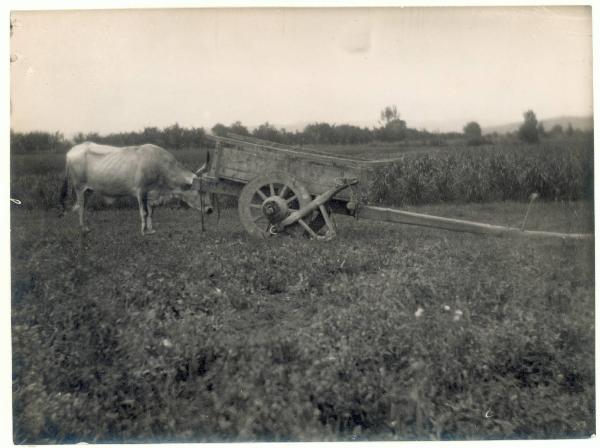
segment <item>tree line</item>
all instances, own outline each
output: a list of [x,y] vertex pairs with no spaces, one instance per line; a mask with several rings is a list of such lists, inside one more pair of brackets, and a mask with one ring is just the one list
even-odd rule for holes
[[[462,139],[467,145],[474,146],[491,143],[491,137],[483,135],[480,125],[474,121],[467,123],[464,127],[462,133],[456,132],[441,133],[409,128],[405,120],[401,119],[396,106],[387,106],[380,113],[379,125],[371,129],[348,124],[331,124],[324,122],[316,122],[305,126],[303,130],[291,132],[283,128],[279,128],[267,122],[251,130],[238,121],[228,126],[221,123],[216,124],[210,129],[214,135],[225,136],[230,133],[291,145],[342,145],[363,144],[379,142],[388,143],[419,143],[432,146],[440,146],[450,139]],[[52,152],[66,152],[72,145],[87,141],[117,146],[128,146],[149,143],[175,150],[211,146],[212,142],[207,138],[207,132],[201,127],[183,127],[176,123],[161,129],[154,127],[147,127],[140,131],[113,133],[102,135],[98,133],[76,134],[72,139],[68,139],[60,132],[51,133],[38,131],[23,133],[11,131],[10,149],[13,154],[45,151]],[[524,113],[524,121],[516,136],[521,140],[528,143],[536,143],[542,138],[571,135],[575,132],[571,125],[565,130],[558,124],[549,131],[545,130],[542,123],[538,123],[533,110]]]

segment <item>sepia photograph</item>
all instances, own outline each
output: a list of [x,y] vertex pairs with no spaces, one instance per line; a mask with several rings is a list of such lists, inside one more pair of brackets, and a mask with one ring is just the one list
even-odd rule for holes
[[593,60],[592,5],[469,6],[164,7],[10,9],[10,201],[9,220],[10,347],[5,359],[11,370],[12,442],[17,445],[82,443],[483,441],[579,439],[588,442],[596,434]]

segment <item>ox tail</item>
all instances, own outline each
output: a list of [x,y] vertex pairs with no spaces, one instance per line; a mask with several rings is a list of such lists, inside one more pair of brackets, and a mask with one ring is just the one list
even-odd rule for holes
[[69,170],[67,165],[60,193],[59,213],[59,217],[63,217],[66,210],[66,206],[65,206],[69,191]]

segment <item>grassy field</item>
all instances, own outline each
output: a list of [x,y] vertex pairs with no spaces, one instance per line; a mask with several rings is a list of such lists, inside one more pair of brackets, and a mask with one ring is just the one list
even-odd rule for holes
[[[155,236],[139,236],[138,211],[125,209],[90,212],[92,233],[81,236],[73,213],[60,220],[52,212],[14,207],[11,214],[14,437],[16,443],[182,441],[480,439],[586,437],[594,433],[594,243],[551,240],[519,241],[338,218],[339,238],[328,243],[283,238],[260,242],[247,238],[233,210],[227,210],[219,223],[211,216],[208,232],[200,233],[199,216],[191,210],[157,210]],[[591,203],[537,203],[531,212],[528,228],[563,231],[592,231]],[[470,205],[445,204],[410,208],[421,212],[519,226],[526,204],[502,202]]]

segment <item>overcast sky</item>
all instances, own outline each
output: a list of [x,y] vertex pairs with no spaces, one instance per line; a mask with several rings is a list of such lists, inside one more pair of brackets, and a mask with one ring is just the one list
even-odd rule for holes
[[68,137],[76,132],[119,132],[173,124],[210,128],[217,122],[228,124],[238,120],[251,127],[267,121],[281,126],[318,121],[375,125],[384,106],[395,104],[408,126],[436,130],[461,130],[466,121],[475,120],[485,126],[521,121],[524,110],[533,109],[539,118],[592,114],[592,65],[591,12],[589,7],[494,8],[292,9],[217,9],[26,12],[13,13],[13,34],[11,40],[11,126],[15,131],[42,130],[64,132]]

